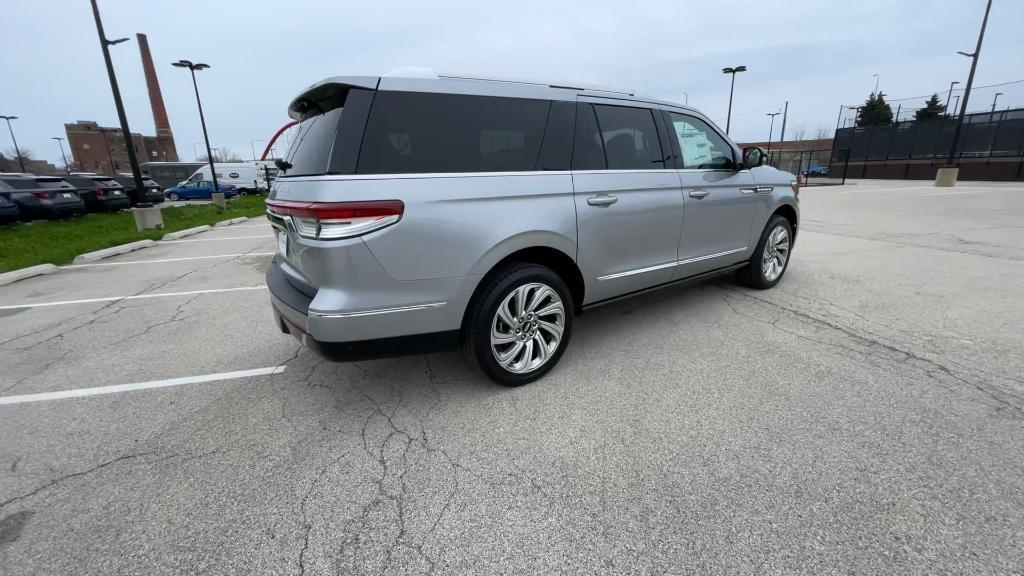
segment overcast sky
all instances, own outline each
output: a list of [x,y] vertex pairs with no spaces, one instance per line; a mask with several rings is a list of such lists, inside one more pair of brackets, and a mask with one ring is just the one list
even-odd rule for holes
[[[970,61],[955,51],[973,52],[985,0],[894,1],[890,0],[685,1],[571,2],[517,0],[513,2],[354,2],[294,0],[285,1],[99,0],[108,38],[132,37],[111,50],[132,131],[155,133],[134,33],[147,33],[181,159],[191,161],[202,136],[188,72],[169,65],[180,58],[211,64],[211,69],[198,73],[212,145],[249,157],[251,139],[267,139],[287,120],[286,104],[303,87],[330,75],[379,74],[400,66],[429,66],[441,72],[585,82],[635,88],[640,93],[678,102],[688,101],[724,126],[730,85],[722,67],[746,65],[749,71],[737,76],[731,133],[738,142],[767,139],[770,113],[789,100],[788,134],[802,124],[811,138],[818,127],[833,130],[840,104],[861,103],[874,86],[873,74],[880,74],[880,88],[891,100],[939,92],[944,100],[951,80],[966,82]],[[0,114],[20,116],[14,127],[21,146],[57,164],[61,156],[52,136],[64,136],[63,123],[87,119],[115,127],[116,116],[88,0],[11,1],[5,4],[2,26],[5,50],[0,70]],[[975,82],[976,86],[1024,79],[1024,1],[995,0]],[[972,92],[970,110],[989,109],[995,91],[1002,91],[999,106],[1024,106],[1024,82]],[[1,132],[0,151],[12,148],[8,134]],[[920,108],[922,100],[902,101],[904,107]]]

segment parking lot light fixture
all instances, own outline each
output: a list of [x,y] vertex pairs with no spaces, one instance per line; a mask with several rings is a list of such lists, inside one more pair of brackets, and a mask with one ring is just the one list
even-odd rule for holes
[[171,64],[174,66],[182,68],[188,68],[191,73],[199,113],[204,137],[204,140],[208,155],[208,161],[211,171],[214,192],[219,191],[218,181],[214,164],[214,159],[210,145],[202,107],[195,75],[195,70],[201,70],[208,69],[210,66],[204,63],[194,63],[188,60],[180,60]]
[[767,148],[766,155],[768,158],[768,163],[770,166],[770,159],[773,128],[774,121],[775,117],[781,114],[781,112],[775,112],[773,113],[767,113],[766,115],[771,117],[771,121],[770,125],[769,136],[767,144]]
[[746,66],[739,66],[735,67],[731,67],[723,68],[722,71],[725,74],[730,74],[731,76],[730,94],[728,107],[726,133],[729,134],[731,123],[731,112],[736,74],[747,70]]
[[11,120],[15,120],[19,118],[15,116],[0,115],[0,119],[2,119],[6,121],[13,144],[15,148],[15,152],[18,158],[20,167],[22,172],[26,172],[23,159],[17,144],[13,131],[11,124]]
[[70,167],[67,160],[63,147],[63,142],[64,138],[58,137],[52,137],[51,139],[57,140],[60,147],[62,159],[65,167],[66,173],[70,174]]
[[128,159],[131,169],[135,187],[130,194],[134,196],[133,200],[137,203],[142,200],[145,188],[143,182],[134,144],[121,97],[109,50],[110,46],[125,42],[128,38],[122,38],[111,40],[106,38],[96,0],[91,0],[91,4],[97,31],[113,96]]
[[994,96],[991,111],[994,115],[996,108],[998,97],[1004,93],[1000,92],[997,92]]
[[945,105],[945,113],[948,117],[949,113],[949,106],[952,94],[951,94],[954,86],[961,83],[958,81],[952,81],[947,95],[947,99]]

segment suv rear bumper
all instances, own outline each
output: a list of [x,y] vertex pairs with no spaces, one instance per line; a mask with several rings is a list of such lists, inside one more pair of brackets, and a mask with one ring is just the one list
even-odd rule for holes
[[[460,302],[449,301],[425,303],[399,304],[366,310],[318,310],[317,298],[296,287],[288,278],[287,263],[280,263],[276,257],[268,266],[266,277],[275,319],[282,332],[293,335],[308,347],[329,360],[342,361],[444,350],[453,348],[457,344],[462,311],[468,299],[452,298]],[[450,279],[455,293],[461,292],[460,286],[466,279]],[[327,295],[323,300],[330,301],[337,297],[336,293]]]

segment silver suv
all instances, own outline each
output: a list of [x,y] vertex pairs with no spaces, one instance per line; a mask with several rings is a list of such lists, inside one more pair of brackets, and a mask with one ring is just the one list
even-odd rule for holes
[[301,123],[267,202],[268,218],[277,231],[278,252],[266,274],[279,327],[330,360],[350,360],[460,346],[488,377],[504,385],[521,385],[539,378],[554,367],[570,343],[574,316],[593,306],[655,288],[736,270],[740,281],[757,289],[774,287],[786,271],[798,224],[798,192],[793,175],[764,165],[764,152],[758,148],[739,149],[704,115],[691,108],[604,89],[443,76],[422,70],[374,77],[334,77],[307,88],[290,104],[289,115]]

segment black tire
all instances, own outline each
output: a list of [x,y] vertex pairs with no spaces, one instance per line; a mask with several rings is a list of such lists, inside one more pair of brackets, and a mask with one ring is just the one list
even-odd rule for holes
[[178,201],[180,198],[179,194],[175,192],[171,192],[167,194],[167,198],[171,201]]
[[[575,306],[570,292],[562,278],[549,268],[532,263],[519,263],[510,265],[488,278],[479,290],[478,295],[471,303],[464,323],[462,339],[464,352],[491,380],[506,386],[520,386],[534,381],[544,376],[556,365],[568,346],[571,338]],[[544,284],[556,292],[563,306],[563,324],[561,336],[556,348],[543,363],[531,371],[519,373],[508,370],[499,363],[491,346],[491,331],[499,306],[519,287],[534,283]]]
[[[774,287],[783,277],[790,261],[793,242],[793,233],[791,225],[787,219],[777,214],[770,219],[762,233],[758,243],[747,265],[736,272],[739,282],[749,287],[757,289],[768,289]],[[769,240],[770,235],[780,226],[784,228],[788,239],[788,246],[781,272],[773,279],[768,278],[762,265],[762,259],[764,255],[765,247]]]

